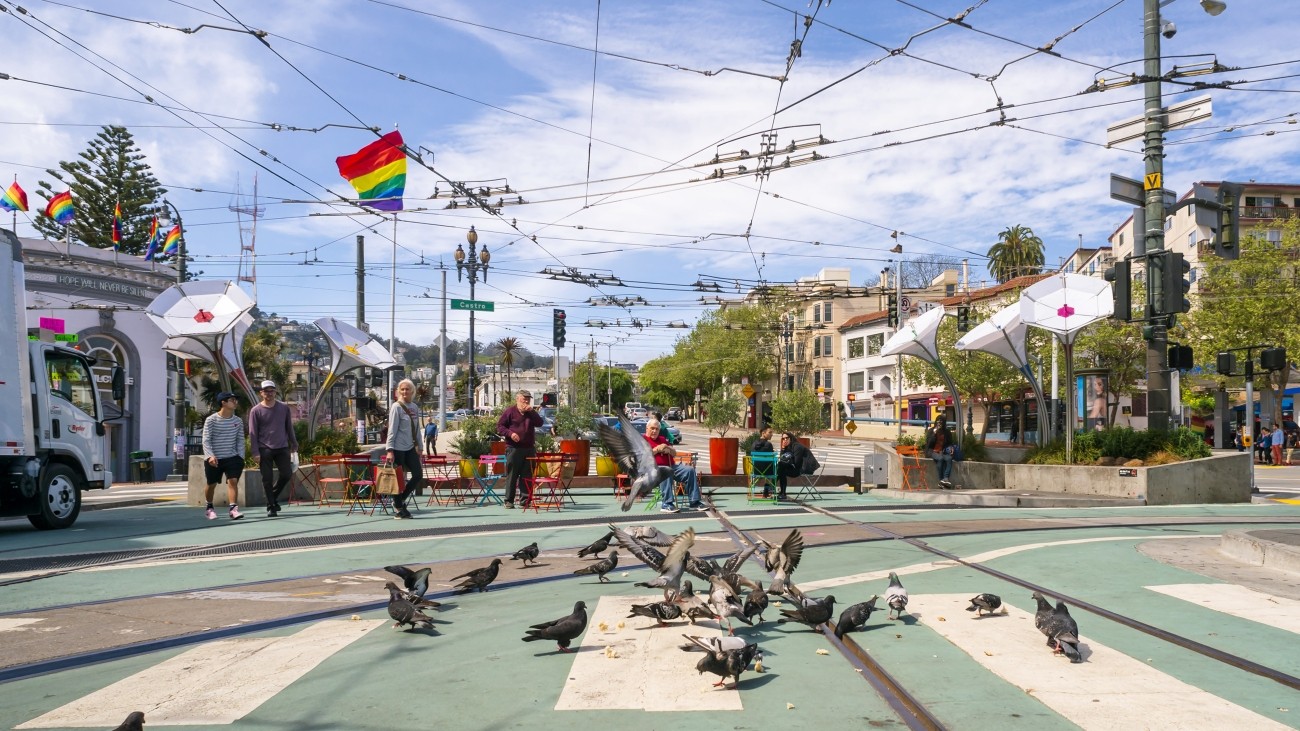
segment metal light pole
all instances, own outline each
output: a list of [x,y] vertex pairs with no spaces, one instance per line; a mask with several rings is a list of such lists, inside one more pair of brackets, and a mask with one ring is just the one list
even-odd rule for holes
[[613,342],[606,343],[607,347],[607,413],[613,413],[612,406],[612,352]]
[[[468,271],[470,290],[470,301],[474,300],[474,291],[478,276],[481,271],[485,283],[489,265],[490,255],[486,247],[476,253],[476,245],[479,237],[473,225],[465,235],[469,246],[468,258],[462,246],[458,245],[455,256],[459,282],[462,277],[462,272]],[[474,400],[476,369],[475,364],[475,311],[471,308],[469,317],[468,390],[467,407],[472,410],[474,406]]]

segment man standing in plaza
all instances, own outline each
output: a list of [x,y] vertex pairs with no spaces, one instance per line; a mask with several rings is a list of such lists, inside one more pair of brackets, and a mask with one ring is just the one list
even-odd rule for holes
[[[506,508],[513,508],[517,490],[521,488],[528,474],[530,466],[527,459],[535,454],[535,429],[543,425],[543,419],[533,407],[531,392],[524,390],[517,392],[515,405],[506,409],[498,419],[497,432],[506,441],[506,492],[504,498]],[[526,507],[529,496],[524,495],[519,498],[520,507]]]
[[206,486],[206,517],[210,520],[217,518],[213,503],[216,485],[224,476],[228,487],[229,516],[233,521],[244,517],[238,508],[238,481],[243,472],[244,460],[244,432],[242,420],[234,414],[239,399],[233,392],[224,391],[217,394],[218,411],[210,415],[204,422],[202,440]]
[[[275,517],[280,511],[279,496],[292,477],[291,453],[299,450],[289,406],[277,399],[277,388],[272,380],[263,380],[260,391],[261,401],[249,411],[249,430],[251,447],[259,463],[262,484],[266,497],[268,517]],[[279,477],[272,488],[273,467],[278,471]]]

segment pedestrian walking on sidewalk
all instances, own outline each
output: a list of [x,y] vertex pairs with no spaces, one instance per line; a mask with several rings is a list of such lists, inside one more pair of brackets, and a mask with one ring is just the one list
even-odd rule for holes
[[[268,517],[275,517],[280,511],[279,496],[291,480],[293,472],[291,454],[299,451],[290,408],[284,403],[277,400],[277,391],[274,381],[264,380],[259,391],[262,400],[249,411],[249,432],[251,448],[259,465],[263,489],[266,496]],[[272,484],[273,468],[278,471],[278,479]]]
[[244,429],[242,420],[234,413],[239,399],[233,392],[224,391],[217,394],[218,411],[210,415],[204,422],[202,440],[206,484],[206,517],[211,520],[216,518],[213,501],[217,484],[224,477],[227,483],[230,520],[237,520],[243,517],[238,507],[238,481],[244,469]]
[[408,519],[412,517],[406,507],[407,498],[423,484],[421,445],[422,430],[419,425],[419,410],[412,402],[416,385],[409,379],[403,379],[397,386],[395,399],[390,409],[386,442],[387,459],[406,473],[408,479],[401,493],[394,497],[394,506],[397,519]]
[[425,427],[424,434],[425,444],[427,453],[433,456],[438,456],[437,447],[438,424],[436,420],[430,419]]

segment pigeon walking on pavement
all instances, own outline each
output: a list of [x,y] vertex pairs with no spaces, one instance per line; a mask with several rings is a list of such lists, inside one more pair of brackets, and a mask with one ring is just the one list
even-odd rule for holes
[[408,625],[413,628],[432,629],[433,619],[424,614],[412,603],[408,599],[406,594],[394,582],[388,581],[384,587],[390,592],[390,600],[387,608],[390,616],[395,622],[393,629],[401,628]]
[[710,580],[711,585],[709,597],[709,605],[718,619],[725,623],[729,634],[734,634],[734,629],[729,618],[734,617],[746,624],[752,626],[752,621],[745,615],[743,605],[734,594],[731,586],[718,576],[713,576]]
[[[429,578],[431,571],[429,567],[415,570],[400,565],[384,566],[384,570],[401,578],[407,592],[407,599],[414,604],[420,604],[428,588]],[[430,605],[435,607],[439,604],[431,602]]]
[[967,609],[968,612],[977,612],[977,618],[982,617],[985,612],[992,614],[1002,606],[1002,600],[998,596],[988,593],[982,593],[970,599],[970,605]]
[[457,594],[463,594],[476,590],[480,592],[486,591],[488,586],[497,578],[499,567],[503,562],[498,558],[494,558],[488,566],[478,568],[452,578],[451,582],[457,579],[465,579],[457,587]]
[[768,608],[769,602],[768,595],[759,581],[754,588],[749,591],[743,606],[743,610],[746,617],[752,620],[756,616],[763,622],[763,612]]
[[901,619],[901,614],[906,608],[908,601],[908,592],[899,579],[898,575],[894,572],[889,572],[889,584],[886,590],[885,598],[889,609],[890,619]]
[[527,566],[531,562],[535,563],[540,552],[536,541],[512,554],[511,560],[523,560],[521,568]]
[[606,535],[589,545],[579,550],[577,555],[580,559],[586,556],[597,558],[608,548],[611,541],[614,537],[614,532],[610,530]]
[[143,731],[144,721],[144,713],[140,711],[133,711],[126,718],[114,731]]
[[629,618],[640,616],[654,618],[659,626],[665,626],[668,620],[679,619],[684,612],[680,606],[672,602],[665,601],[646,604],[631,604]]
[[607,557],[599,561],[592,563],[573,572],[576,575],[597,575],[599,582],[604,583],[608,581],[605,577],[606,574],[614,570],[618,564],[618,554],[616,550],[611,550]]
[[710,645],[691,636],[683,635],[690,641],[696,643],[706,654],[696,664],[697,671],[701,674],[708,672],[720,676],[721,680],[713,685],[717,687],[724,686],[729,677],[735,679],[731,689],[737,689],[741,673],[746,670],[754,659],[760,656],[758,645],[753,643],[747,644],[740,649],[728,650],[715,649]]
[[872,612],[877,610],[876,603],[879,597],[874,595],[867,601],[852,605],[843,611],[835,627],[835,634],[837,638],[842,639],[844,635],[850,632],[863,629]]
[[801,533],[797,528],[792,530],[778,547],[760,538],[760,546],[758,550],[762,551],[766,570],[775,574],[768,590],[769,594],[780,595],[786,593],[786,585],[789,580],[790,576],[797,567],[800,561],[804,545]]
[[1063,654],[1073,663],[1078,663],[1082,661],[1082,656],[1079,647],[1079,630],[1076,622],[1070,614],[1067,605],[1058,600],[1048,625],[1051,632],[1048,636],[1050,640],[1055,642],[1055,653]]
[[709,636],[682,635],[689,641],[679,646],[682,651],[693,652],[698,652],[739,650],[749,643],[745,638],[731,635]]
[[778,620],[778,624],[792,621],[802,623],[807,625],[814,631],[830,619],[833,615],[834,596],[828,596],[823,599],[804,606],[800,606],[793,609],[781,609],[782,619]]
[[569,648],[572,640],[576,638],[585,631],[588,619],[585,602],[579,600],[574,606],[573,612],[569,615],[558,619],[530,626],[522,640],[526,642],[542,640],[553,640],[557,642],[557,648],[561,653],[573,652]]
[[619,415],[619,430],[604,423],[597,424],[599,435],[608,453],[614,457],[620,467],[632,480],[631,486],[621,507],[624,512],[628,511],[637,499],[649,494],[654,488],[672,477],[673,471],[671,466],[657,465],[650,443],[635,429],[625,416]]

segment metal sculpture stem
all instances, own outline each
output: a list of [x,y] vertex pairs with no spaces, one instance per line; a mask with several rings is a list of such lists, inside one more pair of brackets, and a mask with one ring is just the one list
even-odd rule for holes
[[953,395],[957,423],[956,436],[956,440],[959,445],[963,442],[964,430],[964,410],[960,394],[958,391],[952,378],[940,359],[936,357],[928,361],[938,371],[945,382],[949,390]]

